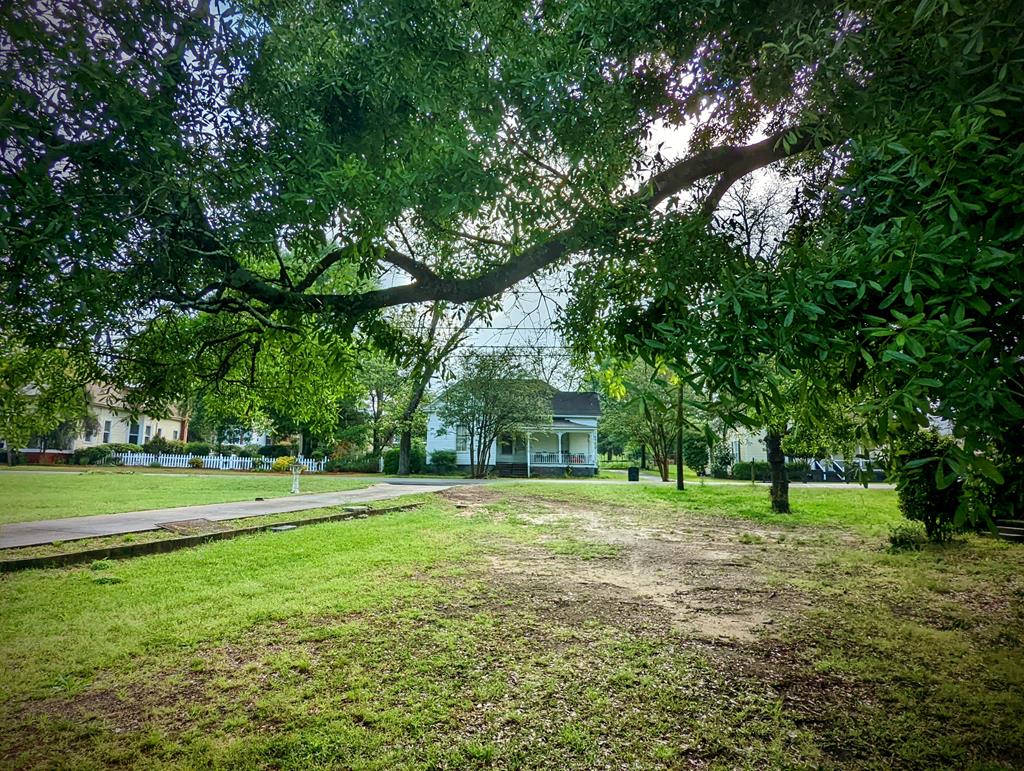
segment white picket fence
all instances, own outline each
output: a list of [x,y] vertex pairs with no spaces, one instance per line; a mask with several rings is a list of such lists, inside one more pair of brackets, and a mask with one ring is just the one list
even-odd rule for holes
[[[275,459],[265,458],[250,458],[226,455],[212,455],[202,456],[198,455],[164,454],[132,452],[128,453],[114,453],[112,457],[120,464],[126,466],[142,466],[149,467],[155,464],[167,468],[191,468],[191,458],[202,458],[204,469],[248,471],[252,470],[254,463],[259,464],[264,470],[268,470]],[[299,456],[298,462],[306,467],[306,472],[323,472],[327,460],[316,460]]]

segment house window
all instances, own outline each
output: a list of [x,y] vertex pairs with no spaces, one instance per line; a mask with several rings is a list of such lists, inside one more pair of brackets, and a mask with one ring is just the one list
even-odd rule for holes
[[162,437],[162,427],[158,427],[157,429],[156,436],[158,437]]
[[129,424],[128,437],[128,444],[138,444],[140,435],[140,424],[137,422],[132,422]]
[[103,443],[110,443],[111,439],[112,421],[110,420],[105,420],[103,426],[103,430],[102,439]]
[[502,455],[512,455],[514,452],[514,442],[512,437],[507,436],[502,438],[500,445],[500,451]]
[[179,432],[176,428],[172,433],[173,439],[174,440],[178,440],[179,438]]
[[84,437],[84,441],[87,443],[92,443],[95,438],[95,431],[90,428],[86,430]]
[[145,426],[145,430],[144,434],[146,442],[147,442],[151,439],[152,425],[148,424]]
[[464,452],[468,451],[468,436],[465,430],[461,427],[456,427],[456,452]]

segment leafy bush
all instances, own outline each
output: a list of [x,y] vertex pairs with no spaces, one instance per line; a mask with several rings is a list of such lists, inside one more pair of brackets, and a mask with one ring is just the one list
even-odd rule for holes
[[190,467],[196,469],[200,469],[204,468],[205,463],[203,457],[193,457],[189,459],[188,463]]
[[430,464],[431,470],[437,473],[451,473],[455,471],[457,467],[457,455],[455,451],[451,450],[435,450],[430,457]]
[[322,449],[318,449],[311,452],[309,456],[312,460],[320,461],[325,459],[326,453]]
[[185,453],[191,455],[205,456],[210,454],[211,449],[209,443],[201,441],[192,441],[185,444]]
[[283,444],[274,444],[272,445],[266,445],[259,448],[258,452],[262,457],[271,458],[277,458],[291,456],[292,449],[289,445]]
[[720,444],[713,450],[711,461],[711,473],[713,477],[726,479],[730,477],[730,468],[733,463],[733,456],[731,452],[725,444]]
[[159,461],[154,460],[147,465],[151,468],[161,468],[161,463],[160,465]]
[[753,467],[753,479],[760,481],[767,481],[770,477],[770,467],[768,463],[763,461],[744,461],[735,463],[732,467],[732,478],[738,480],[751,480],[751,467]]
[[806,461],[793,461],[785,464],[789,480],[806,481],[810,476],[810,464]]
[[684,432],[683,439],[683,456],[685,464],[692,469],[702,473],[706,470],[709,462],[709,452],[706,438],[703,433],[691,432]]
[[907,435],[893,443],[892,472],[897,493],[899,507],[907,519],[922,522],[929,540],[937,542],[945,541],[954,533],[963,530],[955,522],[964,481],[954,476],[946,476],[943,472],[945,465],[941,459],[956,445],[951,437],[943,436],[931,429]]
[[235,453],[238,457],[245,458],[250,458],[250,459],[259,457],[257,450],[253,449],[249,446],[242,447]]
[[325,467],[325,471],[332,472],[347,472],[370,473],[377,473],[379,469],[379,463],[377,457],[369,454],[364,455],[349,456],[328,461]]
[[218,454],[235,456],[240,454],[243,449],[240,445],[230,444],[221,444]]
[[139,453],[143,451],[143,449],[139,444],[121,443],[112,443],[100,446],[108,448],[111,453]]
[[[275,459],[270,469],[275,472],[287,472],[291,470],[291,466],[297,462],[297,458],[293,456],[282,456]],[[304,465],[301,470],[306,470]]]
[[[426,459],[425,446],[422,441],[413,441],[410,451],[410,464],[409,473],[414,474],[418,474],[423,473],[426,465]],[[383,471],[387,474],[394,474],[398,472],[399,454],[399,448],[390,448],[383,453],[384,461]]]
[[907,522],[891,528],[889,533],[890,551],[896,552],[901,551],[919,551],[928,540],[927,533],[920,522]]
[[170,441],[161,436],[157,436],[144,443],[142,446],[143,451],[147,453],[158,454],[169,452]]
[[74,451],[71,457],[71,463],[78,465],[103,465],[111,462],[112,458],[112,451],[106,446],[97,446],[81,448]]

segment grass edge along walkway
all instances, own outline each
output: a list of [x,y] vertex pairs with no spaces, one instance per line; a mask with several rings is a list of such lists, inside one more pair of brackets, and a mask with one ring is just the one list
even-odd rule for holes
[[203,534],[138,543],[115,545],[50,555],[0,560],[0,573],[8,573],[22,570],[60,567],[106,559],[120,559],[152,554],[165,553],[201,545],[212,541],[232,539],[240,536],[268,532],[276,528],[292,528],[329,522],[366,518],[398,511],[410,510],[422,506],[421,502],[375,509],[363,506],[347,507],[343,512],[282,522],[276,522]]

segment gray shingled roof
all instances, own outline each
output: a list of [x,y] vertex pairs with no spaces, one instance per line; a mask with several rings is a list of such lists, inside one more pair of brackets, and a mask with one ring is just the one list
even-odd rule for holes
[[559,391],[554,393],[552,400],[552,415],[557,416],[597,416],[601,414],[599,398],[597,392],[563,392]]

